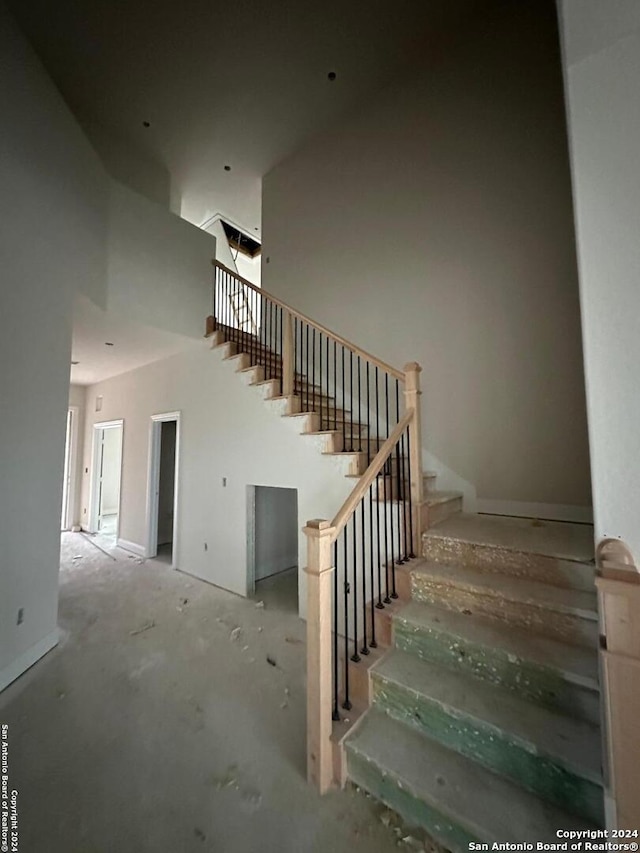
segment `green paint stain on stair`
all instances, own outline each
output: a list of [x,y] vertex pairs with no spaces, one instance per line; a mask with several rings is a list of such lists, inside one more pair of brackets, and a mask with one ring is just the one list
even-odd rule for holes
[[399,649],[416,655],[422,659],[467,673],[488,682],[505,687],[522,697],[527,698],[553,710],[558,710],[571,716],[578,716],[595,723],[600,719],[599,697],[597,693],[567,681],[557,671],[510,654],[504,649],[497,646],[488,648],[426,626],[416,627],[398,617],[394,623],[395,646]]
[[571,772],[557,763],[549,756],[537,752],[534,746],[518,742],[514,737],[479,720],[465,716],[461,711],[434,701],[429,697],[415,692],[409,688],[376,675],[374,679],[374,704],[398,720],[436,739],[442,744],[476,761],[483,766],[516,782],[524,788],[568,811],[602,826],[604,822],[602,789],[597,785]]
[[349,778],[402,816],[407,823],[422,827],[438,842],[454,853],[467,853],[470,843],[480,841],[477,837],[471,835],[461,826],[404,788],[398,779],[375,765],[348,745],[348,764]]

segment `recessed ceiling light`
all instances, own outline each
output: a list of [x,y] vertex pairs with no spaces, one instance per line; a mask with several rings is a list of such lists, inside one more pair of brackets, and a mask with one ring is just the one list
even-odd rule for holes
[[327,76],[328,80],[332,82],[336,80],[337,76],[336,72],[334,71],[330,71]]
[[149,121],[145,120],[142,123],[145,128],[149,128],[151,126]]
[[225,171],[231,171],[231,166],[229,165],[225,165],[224,168]]
[[71,365],[74,366],[79,364],[79,361],[75,360],[73,360],[72,362],[71,360]]
[[105,346],[113,347],[114,345],[114,343],[112,342],[105,342]]

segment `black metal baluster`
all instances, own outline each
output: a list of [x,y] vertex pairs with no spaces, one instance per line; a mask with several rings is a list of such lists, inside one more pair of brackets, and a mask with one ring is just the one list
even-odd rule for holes
[[370,422],[370,367],[369,362],[367,359],[366,368],[367,400],[367,434],[366,438],[367,444],[367,468],[370,463],[372,458],[372,442]]
[[284,367],[283,333],[284,325],[284,310],[281,306],[280,311],[280,336],[279,340],[280,346],[280,360],[281,364],[280,375],[280,397],[283,393]]
[[[376,479],[376,502],[377,528],[377,562],[378,568],[377,572],[378,588],[378,602],[375,606],[379,609],[383,609],[384,605],[382,601],[381,556],[380,525],[380,472]],[[375,368],[375,395],[376,417],[376,435],[379,441],[380,434],[379,419],[379,370],[377,366]],[[384,465],[381,472],[384,479]]]
[[353,581],[352,585],[353,591],[353,617],[354,639],[354,652],[350,659],[356,663],[361,660],[358,651],[358,595],[357,572],[357,547],[356,524],[356,514],[355,510],[351,517],[353,544],[352,554],[353,558],[353,574],[352,572]]
[[[406,551],[402,552],[403,541],[401,515],[401,501],[403,484],[401,478],[403,461],[404,435],[403,433],[396,445],[396,479],[398,492],[397,497],[398,546],[398,564],[404,563],[404,555]],[[395,384],[396,408],[396,423],[399,423],[399,382],[396,377]],[[393,590],[395,594],[395,571],[393,578]],[[392,597],[397,597],[397,595],[392,595]]]
[[337,380],[337,344],[334,339],[333,346],[333,351],[334,381],[333,389],[334,407],[334,430],[337,430],[337,409],[338,403]]
[[369,535],[370,590],[370,597],[371,634],[370,647],[377,648],[375,617],[375,592],[374,569],[374,551],[373,528],[373,492],[374,484],[378,485],[375,479],[369,488]]
[[346,439],[346,421],[345,398],[345,355],[344,346],[341,345],[342,359],[342,420],[343,442],[342,444],[343,450],[347,450]]
[[304,374],[306,378],[306,395],[307,401],[305,407],[305,412],[311,411],[309,408],[309,324],[307,323],[305,324],[307,331],[307,336],[306,357],[304,370]]
[[358,355],[357,363],[358,385],[358,432],[359,434],[358,451],[362,453],[362,429],[361,406],[361,357]]
[[349,354],[349,376],[350,380],[349,407],[350,437],[349,451],[353,451],[353,431],[354,427],[353,420],[353,353],[350,349]]
[[338,544],[336,539],[333,550],[333,614],[332,659],[333,671],[333,701],[332,720],[336,721],[340,720],[340,716],[338,708],[339,700],[338,653]]
[[411,466],[410,427],[407,427],[407,464],[408,492],[409,514],[409,538],[410,544],[409,557],[414,560],[415,557],[413,527],[413,503],[412,480]]
[[345,710],[350,710],[352,707],[349,696],[349,653],[348,649],[349,637],[348,598],[350,591],[350,585],[348,579],[348,525],[345,525],[343,532],[343,562],[344,592],[343,594],[344,602],[344,664],[345,698],[342,705]]
[[328,336],[325,336],[326,342],[325,367],[326,379],[326,430],[330,429],[330,397],[329,390],[330,386],[329,377],[329,359],[330,353],[329,346],[330,344]]
[[312,335],[312,366],[311,381],[312,403],[311,410],[315,412],[315,365],[316,343],[316,330],[313,326]]
[[407,502],[406,497],[407,489],[409,485],[406,478],[407,474],[406,443],[405,439],[406,431],[402,435],[402,452],[401,456],[402,462],[402,510],[404,551],[403,556],[404,562],[408,562],[410,550],[409,546],[408,535]]
[[361,554],[362,588],[362,604],[363,626],[363,645],[361,649],[361,654],[365,655],[369,655],[369,648],[367,644],[367,611],[366,588],[366,571],[365,548],[365,527],[364,523],[365,507],[364,495],[360,502],[360,522]]
[[320,430],[324,430],[323,417],[323,407],[322,384],[322,367],[323,345],[323,338],[322,333],[319,333],[319,395],[320,417]]
[[388,524],[387,501],[387,483],[388,477],[383,466],[383,498],[384,534],[385,558],[384,566],[385,572],[385,590],[386,594],[383,602],[386,604],[392,603],[389,594],[389,563],[388,540]]

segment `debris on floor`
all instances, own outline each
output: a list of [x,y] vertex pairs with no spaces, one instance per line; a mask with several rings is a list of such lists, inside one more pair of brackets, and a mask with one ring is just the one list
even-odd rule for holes
[[274,667],[277,667],[277,661],[270,656],[268,654],[266,658],[267,663]]
[[130,636],[135,636],[147,631],[155,627],[155,623],[152,619],[151,621],[145,624],[139,628],[134,630],[130,631]]
[[224,777],[214,780],[216,791],[233,790],[240,794],[243,804],[251,811],[257,810],[262,805],[262,794],[258,791],[249,786],[244,785],[241,781],[238,766],[234,764],[228,767]]
[[303,641],[299,639],[293,637],[287,636],[284,641],[290,644],[302,644]]
[[242,629],[239,625],[231,631],[230,636],[230,640],[233,642],[238,642],[242,635]]
[[256,609],[264,609],[265,605],[264,606],[264,601],[258,601],[255,605]]

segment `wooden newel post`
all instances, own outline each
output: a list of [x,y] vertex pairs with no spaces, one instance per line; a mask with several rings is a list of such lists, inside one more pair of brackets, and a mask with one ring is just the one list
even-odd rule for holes
[[282,392],[283,396],[290,396],[294,394],[294,355],[293,328],[292,315],[287,311],[283,311],[283,385]]
[[421,404],[420,375],[422,368],[417,362],[405,364],[404,370],[405,376],[405,398],[406,412],[413,410],[413,418],[409,427],[410,441],[411,492],[412,502],[413,554],[417,556],[420,552],[421,542],[421,508],[423,500],[422,445],[421,426]]
[[332,538],[335,530],[328,521],[316,519],[307,522],[304,532],[307,537],[307,685],[307,778],[321,793],[325,793],[333,782],[333,767],[331,738],[332,726],[332,574]]

